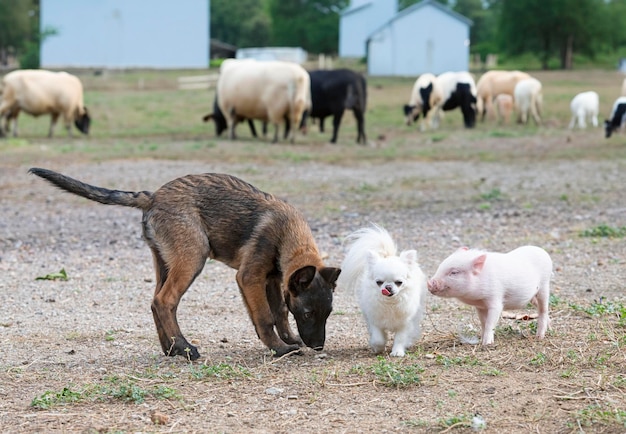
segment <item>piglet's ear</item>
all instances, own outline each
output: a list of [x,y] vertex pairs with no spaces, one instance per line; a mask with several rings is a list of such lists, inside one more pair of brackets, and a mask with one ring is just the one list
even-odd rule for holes
[[479,274],[482,270],[484,266],[487,256],[486,254],[482,254],[475,259],[474,260],[472,264],[472,270],[474,274]]

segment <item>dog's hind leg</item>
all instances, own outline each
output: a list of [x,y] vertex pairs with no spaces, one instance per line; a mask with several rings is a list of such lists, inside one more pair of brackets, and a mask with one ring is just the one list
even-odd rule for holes
[[275,324],[279,336],[286,344],[296,344],[300,346],[304,345],[299,336],[292,332],[288,319],[289,311],[285,302],[281,289],[281,284],[280,275],[268,277],[267,282],[266,289],[268,301],[274,318]]
[[237,273],[236,278],[239,287],[250,317],[255,327],[256,333],[263,343],[274,352],[276,356],[281,356],[300,349],[299,345],[291,344],[287,344],[279,338],[274,330],[275,319],[273,311],[268,300],[268,296],[266,288],[266,277],[269,272],[258,267],[242,265]]
[[192,360],[198,359],[200,355],[196,347],[190,344],[183,335],[179,327],[176,315],[178,306],[182,296],[193,282],[195,278],[202,270],[208,255],[208,248],[198,248],[201,246],[189,246],[185,248],[177,249],[177,255],[167,264],[157,247],[151,244],[157,281],[155,292],[151,307],[160,342],[164,354],[170,356],[181,355]]

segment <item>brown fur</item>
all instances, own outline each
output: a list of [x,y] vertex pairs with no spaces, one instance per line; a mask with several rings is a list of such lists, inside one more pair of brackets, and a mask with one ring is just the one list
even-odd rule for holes
[[[152,305],[152,311],[162,349],[166,355],[182,355],[194,360],[200,356],[196,348],[184,338],[177,322],[176,311],[182,296],[202,270],[208,257],[220,261],[238,270],[236,279],[259,339],[279,356],[299,349],[303,342],[314,349],[322,349],[325,341],[325,323],[332,309],[332,294],[340,269],[324,266],[309,227],[302,215],[290,205],[233,176],[222,174],[190,175],[173,180],[154,192],[128,192],[95,187],[46,169],[33,168],[29,170],[64,190],[97,202],[140,208],[143,212],[143,235],[152,252],[156,276],[156,287]],[[290,330],[288,311],[294,315],[301,338]]]

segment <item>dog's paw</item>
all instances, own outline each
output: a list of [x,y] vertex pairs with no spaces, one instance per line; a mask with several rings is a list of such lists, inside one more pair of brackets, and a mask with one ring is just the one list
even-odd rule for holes
[[285,355],[290,354],[302,355],[303,353],[301,349],[298,345],[286,345],[284,346],[279,347],[275,348],[272,348],[272,350],[274,357],[280,357]]
[[393,357],[403,357],[405,356],[405,352],[404,348],[399,348],[397,349],[392,349],[392,350],[390,354]]

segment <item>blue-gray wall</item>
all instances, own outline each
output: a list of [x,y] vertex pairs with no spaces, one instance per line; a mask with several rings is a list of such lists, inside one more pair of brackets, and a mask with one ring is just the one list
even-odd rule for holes
[[50,68],[73,67],[107,67],[114,68],[137,67],[170,68],[208,68],[210,31],[209,26],[210,0],[149,0],[41,0],[41,28],[52,27],[58,31],[58,35],[50,37],[41,45],[41,66]]
[[364,57],[366,54],[366,41],[371,32],[378,28],[391,19],[398,12],[398,0],[351,0],[350,7],[343,11],[340,16],[339,39],[339,57]]
[[448,71],[466,71],[469,67],[469,24],[431,4],[424,4],[422,7],[416,5],[403,11],[387,25],[372,34],[368,47],[368,71],[369,75],[388,76],[392,75],[401,76],[417,76],[426,72],[438,74]]

